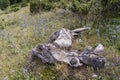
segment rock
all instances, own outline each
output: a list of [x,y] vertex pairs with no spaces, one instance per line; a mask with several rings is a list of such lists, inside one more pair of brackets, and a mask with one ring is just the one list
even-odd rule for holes
[[104,46],[101,44],[99,44],[94,50],[93,52],[96,54],[97,54],[104,51]]

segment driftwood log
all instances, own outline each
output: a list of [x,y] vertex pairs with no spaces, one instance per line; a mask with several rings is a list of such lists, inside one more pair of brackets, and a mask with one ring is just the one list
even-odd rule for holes
[[103,51],[104,49],[104,47],[100,44],[94,49],[90,48],[86,48],[81,52],[78,50],[72,50],[70,49],[73,43],[72,43],[74,39],[74,37],[78,35],[83,31],[91,28],[88,27],[83,27],[85,28],[81,28],[73,30],[66,29],[64,28],[53,33],[52,34],[49,38],[50,39],[46,42],[48,43],[42,44],[38,44],[34,49],[33,47],[30,59],[30,62],[32,62],[35,56],[41,59],[43,61],[41,62],[53,64],[57,61],[64,62],[68,64],[73,67],[77,67],[81,66],[85,64],[89,66],[92,66],[95,70],[96,68],[100,68],[104,67],[105,61],[106,63],[106,59],[105,57],[97,56],[97,53]]

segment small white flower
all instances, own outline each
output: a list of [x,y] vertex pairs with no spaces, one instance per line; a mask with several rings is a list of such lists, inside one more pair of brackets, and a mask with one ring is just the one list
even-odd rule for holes
[[92,76],[93,78],[97,78],[98,75],[94,74]]

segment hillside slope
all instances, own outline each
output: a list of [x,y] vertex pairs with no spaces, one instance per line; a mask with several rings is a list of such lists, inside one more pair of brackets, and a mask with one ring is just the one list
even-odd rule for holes
[[[110,49],[106,48],[104,56],[106,56],[108,60],[107,65],[106,63],[106,68],[95,72],[89,67],[85,66],[77,68],[73,68],[63,63],[57,63],[54,65],[43,64],[40,60],[33,62],[31,71],[28,73],[25,68],[27,64],[28,58],[28,56],[32,48],[36,46],[36,44],[46,42],[50,34],[54,31],[64,27],[64,28],[68,28],[70,29],[78,27],[82,27],[83,23],[81,22],[80,21],[78,16],[67,10],[61,9],[57,9],[47,12],[42,12],[38,14],[32,15],[31,15],[29,11],[29,7],[25,7],[19,10],[19,11],[6,14],[1,14],[0,17],[0,80],[57,80],[78,80],[95,79],[91,76],[95,73],[99,76],[94,80],[104,79],[106,80],[111,79],[116,80],[120,79],[120,58],[112,47]],[[103,41],[103,39],[99,39],[94,33],[94,29],[90,31],[91,36],[86,35],[90,32],[84,32],[81,38],[82,38],[83,42],[81,43],[75,43],[74,47],[72,48],[76,49],[80,49],[82,50],[87,46],[93,46],[98,43]]]

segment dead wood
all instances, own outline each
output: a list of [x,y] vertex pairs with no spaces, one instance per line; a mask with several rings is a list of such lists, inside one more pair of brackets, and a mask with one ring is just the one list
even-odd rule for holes
[[[66,29],[64,28],[55,32],[53,32],[51,36],[49,38],[48,42],[44,44],[39,44],[34,48],[32,50],[32,56],[35,56],[41,59],[44,63],[48,63],[52,64],[53,62],[53,64],[57,61],[63,62],[69,64],[71,66],[75,67],[82,66],[84,64],[91,66],[96,69],[96,68],[100,68],[104,67],[105,61],[106,63],[106,58],[104,57],[98,56],[95,54],[98,52],[103,51],[104,47],[103,49],[103,45],[101,49],[101,44],[99,48],[99,44],[95,49],[91,49],[87,48],[81,52],[77,50],[71,50],[70,47],[71,47],[73,43],[72,44],[75,35],[79,35],[79,31],[80,32],[91,28],[87,27],[84,28],[80,28],[72,30]],[[95,51],[96,53],[94,53]],[[32,57],[31,59],[33,59]]]

